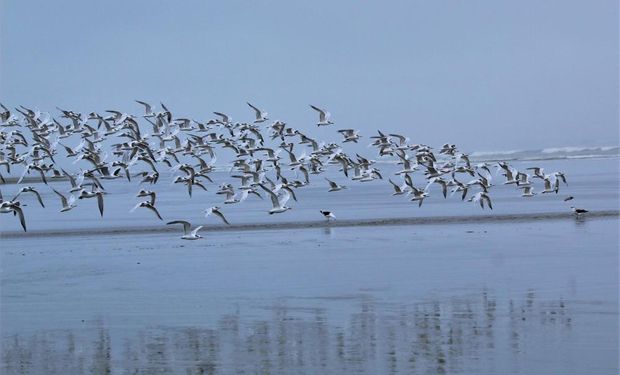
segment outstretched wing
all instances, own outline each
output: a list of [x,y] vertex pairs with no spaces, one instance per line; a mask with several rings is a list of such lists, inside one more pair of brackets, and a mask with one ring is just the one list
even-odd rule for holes
[[[187,235],[190,230],[191,226],[191,225],[189,222],[181,220],[174,220],[176,221],[171,221],[166,223],[166,225],[178,224],[182,224],[183,226],[184,234]],[[201,228],[201,225],[200,227],[197,228]],[[195,232],[197,230],[196,228]]]

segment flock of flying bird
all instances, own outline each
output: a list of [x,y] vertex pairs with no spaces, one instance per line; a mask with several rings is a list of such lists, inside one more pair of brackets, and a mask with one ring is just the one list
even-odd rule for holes
[[[467,154],[460,152],[454,144],[445,144],[437,151],[424,144],[411,144],[408,137],[398,134],[385,134],[380,131],[369,137],[379,159],[395,161],[399,169],[393,177],[384,178],[375,161],[357,154],[349,155],[342,149],[346,143],[357,143],[362,136],[354,129],[336,130],[343,138],[340,144],[321,142],[282,121],[269,122],[268,113],[247,102],[255,116],[252,122],[234,122],[226,113],[214,112],[215,117],[205,121],[177,117],[161,102],[159,111],[145,101],[135,101],[145,109],[140,116],[113,110],[85,115],[61,108],[59,117],[21,106],[12,111],[0,103],[0,163],[9,175],[17,166],[23,168],[18,184],[29,174],[38,174],[43,183],[56,179],[70,182],[64,190],[51,188],[62,204],[61,213],[75,209],[77,200],[96,199],[100,214],[104,215],[104,198],[107,194],[102,181],[115,179],[139,182],[137,197],[146,198],[130,210],[149,209],[158,220],[163,220],[156,206],[157,191],[139,187],[147,185],[152,189],[159,181],[160,171],[166,168],[173,172],[173,183],[186,190],[190,198],[196,189],[207,191],[207,182],[214,183],[209,174],[214,171],[218,153],[226,151],[234,157],[229,181],[218,186],[217,194],[224,195],[223,204],[241,203],[251,195],[259,197],[269,196],[272,204],[269,214],[283,213],[291,209],[287,204],[290,198],[297,200],[295,192],[315,181],[326,185],[329,192],[337,192],[348,187],[326,178],[314,178],[330,167],[337,168],[344,178],[360,183],[387,179],[395,196],[404,195],[420,207],[433,189],[439,189],[444,198],[456,194],[463,200],[491,209],[492,167],[506,178],[500,184],[517,186],[523,197],[534,197],[534,180],[540,180],[544,187],[540,194],[557,193],[567,179],[562,172],[547,174],[539,166],[520,171],[505,162],[472,164]],[[25,207],[18,199],[24,194],[34,194],[41,206],[46,207],[35,187],[24,186],[9,200],[4,200],[0,190],[0,213],[14,213],[26,232]],[[202,238],[198,233],[202,226],[194,227],[186,220],[174,220],[166,224],[183,226],[183,239],[192,240]],[[333,126],[329,112],[311,104],[318,117],[317,126]],[[56,158],[65,158],[86,167],[72,173],[57,165]],[[204,211],[206,216],[214,215],[229,225],[220,206],[213,206]],[[334,212],[319,210],[327,220],[335,219]],[[0,183],[7,183],[0,168]],[[577,215],[588,211],[572,208]],[[419,171],[424,177],[416,177]]]

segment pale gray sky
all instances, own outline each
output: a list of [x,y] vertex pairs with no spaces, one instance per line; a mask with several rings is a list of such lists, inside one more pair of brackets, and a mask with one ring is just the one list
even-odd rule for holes
[[310,130],[320,138],[333,138],[333,130],[317,129],[310,103],[330,109],[337,128],[358,127],[366,137],[378,129],[401,132],[413,137],[411,141],[437,145],[447,141],[459,144],[464,151],[522,149],[567,146],[618,145],[618,2],[614,0],[580,1],[573,0],[469,1],[159,1],[48,1],[0,0],[0,102],[12,106],[20,104],[51,112],[56,105],[85,112],[112,109],[139,112],[141,108],[132,99],[166,103],[176,114],[205,120],[213,110],[230,113],[234,120],[250,120],[252,115],[245,102],[250,101],[293,126]]

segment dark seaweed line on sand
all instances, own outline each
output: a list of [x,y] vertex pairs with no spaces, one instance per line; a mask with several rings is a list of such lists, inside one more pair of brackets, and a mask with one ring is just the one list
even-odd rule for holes
[[[288,222],[261,224],[262,223],[232,225],[228,226],[220,225],[206,225],[202,232],[278,230],[284,230],[318,228],[351,227],[427,225],[456,224],[489,223],[522,222],[549,220],[576,219],[574,214],[565,212],[550,212],[545,213],[508,214],[500,215],[462,216],[424,217],[389,218],[375,219],[344,220],[330,221],[332,222],[320,221]],[[14,232],[0,233],[0,237],[7,238],[50,237],[77,236],[146,234],[168,232],[180,232],[179,226],[170,226],[162,225],[154,227],[125,227],[101,228],[88,228],[72,230],[33,231],[28,233]],[[615,217],[620,216],[620,210],[592,211],[581,219],[585,220],[595,218]]]

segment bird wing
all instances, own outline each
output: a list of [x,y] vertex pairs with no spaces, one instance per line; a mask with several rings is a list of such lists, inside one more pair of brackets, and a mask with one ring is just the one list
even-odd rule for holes
[[273,208],[277,208],[280,207],[280,203],[278,199],[278,196],[271,190],[261,183],[259,186],[264,189],[267,193],[269,193],[273,206]]
[[154,206],[150,205],[146,206],[146,208],[147,208],[154,212],[160,220],[164,220],[163,219],[156,208]]
[[43,208],[45,207],[41,197],[39,193],[35,190],[34,189],[30,191],[35,194],[40,204]]
[[261,119],[262,112],[259,109],[248,102],[247,101],[248,106],[249,106],[255,111],[256,117],[257,120]]
[[[182,224],[183,226],[184,234],[187,235],[190,230],[191,226],[192,225],[188,222],[183,220],[174,220],[176,221],[171,221],[166,223],[166,225],[178,224]],[[197,227],[200,228],[202,227]],[[193,231],[192,232],[193,234]]]
[[51,189],[60,197],[63,207],[64,207],[68,206],[68,202],[66,197],[56,190],[55,189]]
[[25,232],[27,231],[26,226],[24,215],[22,209],[19,207],[14,207],[13,210],[17,213],[19,217],[20,223]]
[[103,194],[98,192],[97,197],[98,206],[101,216],[103,216],[104,209],[104,205]]
[[191,235],[194,236],[196,236],[198,231],[204,227],[202,225],[195,228],[195,229],[191,231]]
[[220,218],[225,224],[230,225],[230,224],[227,220],[223,214],[223,213],[218,210],[212,210],[212,213]]

